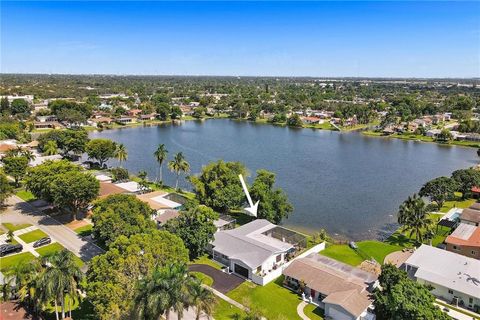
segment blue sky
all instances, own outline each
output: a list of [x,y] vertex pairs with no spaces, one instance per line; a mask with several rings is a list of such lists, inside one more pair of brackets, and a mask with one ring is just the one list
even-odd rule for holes
[[480,77],[480,2],[241,2],[58,2],[9,2],[1,1],[1,73],[62,73],[216,75],[291,76],[441,77]]

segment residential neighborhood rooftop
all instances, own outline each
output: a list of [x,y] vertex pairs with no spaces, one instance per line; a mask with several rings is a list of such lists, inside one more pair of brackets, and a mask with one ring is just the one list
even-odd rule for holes
[[445,242],[456,245],[460,245],[476,247],[480,247],[480,227],[469,224],[464,223],[460,223],[453,233],[446,238]]

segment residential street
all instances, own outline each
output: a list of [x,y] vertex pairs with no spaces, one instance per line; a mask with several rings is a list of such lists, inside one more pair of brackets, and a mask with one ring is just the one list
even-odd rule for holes
[[40,212],[34,207],[16,196],[12,196],[7,200],[8,206],[0,217],[1,223],[12,223],[16,224],[25,223],[29,223],[39,228],[66,248],[85,261],[89,261],[95,256],[104,252],[105,251],[93,243],[92,243],[83,239],[73,231],[52,218]]

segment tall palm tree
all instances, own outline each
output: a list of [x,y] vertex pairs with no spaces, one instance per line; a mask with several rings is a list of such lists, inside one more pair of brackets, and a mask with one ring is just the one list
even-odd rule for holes
[[179,176],[181,172],[186,173],[188,173],[190,169],[190,165],[189,164],[186,160],[182,152],[180,152],[175,155],[173,160],[168,163],[168,166],[170,170],[176,174],[176,180],[175,189],[178,189],[178,186]]
[[162,174],[163,164],[167,157],[168,151],[166,148],[167,147],[163,144],[160,144],[154,153],[155,158],[159,165],[158,172],[157,180],[162,184],[163,183],[163,179]]
[[121,168],[122,166],[122,162],[126,161],[128,158],[128,153],[126,147],[122,144],[118,144],[116,148],[115,154],[115,158],[119,161],[120,165]]
[[425,233],[427,232],[432,224],[432,220],[429,216],[426,205],[422,198],[415,194],[412,196],[408,197],[406,201],[400,206],[397,218],[399,224],[402,225],[404,231],[409,232],[409,237],[415,236],[415,239],[418,245],[423,242]]
[[[41,276],[41,283],[44,289],[44,293],[49,299],[54,301],[57,319],[58,319],[58,302],[60,302],[62,317],[62,319],[65,319],[65,302],[67,295],[71,299],[75,299],[79,297],[78,290],[78,286],[83,276],[83,274],[75,261],[73,253],[67,250],[63,250],[45,258],[45,263],[46,267]],[[71,304],[70,306],[70,314],[71,312]]]
[[57,154],[57,151],[58,147],[56,142],[52,140],[50,140],[46,142],[43,148],[44,154],[48,156],[49,155],[53,155]]
[[38,315],[41,310],[41,306],[47,301],[43,295],[39,276],[43,268],[39,259],[35,259],[28,262],[22,262],[16,265],[14,268],[7,272],[7,277],[14,280],[17,296],[18,294],[19,299],[33,314]]
[[134,308],[136,315],[139,319],[160,319],[164,313],[167,320],[169,319],[170,311],[172,309],[177,312],[179,320],[183,315],[183,309],[188,306],[188,284],[190,280],[188,274],[186,264],[169,264],[165,266],[155,268],[151,275],[139,281],[138,292],[134,302]]
[[202,312],[206,314],[208,319],[212,316],[215,304],[216,304],[216,299],[211,291],[202,286],[202,282],[194,277],[189,286],[189,304],[195,308],[196,316],[196,320],[199,320]]

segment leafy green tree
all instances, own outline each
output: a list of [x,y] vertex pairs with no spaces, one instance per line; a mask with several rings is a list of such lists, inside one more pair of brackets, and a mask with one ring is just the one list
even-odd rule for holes
[[10,114],[11,110],[10,109],[10,105],[9,101],[7,97],[3,97],[0,101],[0,113],[3,114]]
[[26,173],[28,166],[29,161],[27,157],[21,156],[5,156],[2,160],[4,165],[3,169],[6,174],[14,178],[15,186],[18,187],[19,185],[19,181],[23,178]]
[[155,224],[151,219],[153,211],[149,206],[132,195],[119,194],[112,195],[95,203],[92,219],[94,225],[93,230],[94,237],[108,245],[114,241],[121,235],[130,236],[139,233],[148,232],[156,228]]
[[159,119],[164,121],[168,119],[171,113],[171,108],[169,104],[167,103],[160,103],[156,104],[156,112]]
[[418,194],[423,197],[429,197],[431,201],[435,201],[440,209],[446,200],[453,197],[455,192],[458,187],[456,182],[454,179],[446,177],[439,177],[430,181],[423,185]]
[[52,191],[54,187],[54,183],[56,175],[68,174],[76,172],[80,172],[81,168],[79,166],[75,165],[70,162],[65,160],[59,161],[46,161],[40,165],[28,169],[25,180],[26,188],[34,194],[38,198],[50,202],[54,202]]
[[103,167],[104,163],[111,158],[115,157],[115,153],[117,149],[116,143],[111,140],[107,139],[91,139],[86,145],[86,150],[85,150],[88,155],[89,159],[94,159],[99,162],[100,167]]
[[50,141],[54,141],[59,149],[61,149],[64,156],[68,156],[71,154],[78,155],[84,152],[86,145],[89,140],[88,138],[88,134],[85,129],[79,128],[81,129],[54,130],[52,130],[44,134],[40,135],[38,139],[39,143],[39,149],[45,153],[46,144]]
[[193,278],[189,286],[189,305],[195,307],[195,319],[199,320],[202,313],[206,315],[209,319],[212,316],[216,302],[214,294],[208,289],[203,286],[201,281]]
[[192,116],[195,118],[200,119],[204,118],[206,113],[206,108],[202,107],[196,107],[198,108],[194,108]]
[[147,172],[145,171],[141,171],[137,174],[139,179],[140,179],[139,184],[141,190],[144,191],[148,190],[149,188],[147,176]]
[[402,226],[403,231],[409,232],[409,237],[415,236],[415,239],[418,244],[423,243],[425,234],[432,224],[433,223],[426,208],[426,205],[422,198],[415,194],[409,198],[400,206],[397,218],[398,223]]
[[180,108],[181,107],[175,106],[174,105],[171,109],[171,115],[170,113],[171,119],[179,119],[181,118],[183,114]]
[[164,144],[160,144],[157,148],[154,154],[156,160],[159,165],[158,174],[159,179],[156,180],[159,181],[160,184],[163,184],[163,173],[162,175],[163,168],[163,164],[166,159],[168,154],[168,150],[167,150],[165,145]]
[[404,271],[398,269],[394,266],[387,264],[382,266],[382,272],[379,278],[381,289],[377,288],[373,293],[376,317],[380,320],[426,319],[446,320],[451,318],[434,305],[435,298],[430,292],[430,288],[424,285],[409,279]]
[[453,172],[451,177],[457,182],[458,186],[457,191],[461,192],[463,199],[467,198],[471,195],[471,191],[472,187],[476,186],[480,186],[480,171],[473,169],[461,169]]
[[59,302],[61,307],[62,319],[66,319],[66,308],[65,303],[67,294],[72,298],[79,297],[77,289],[83,277],[83,274],[75,261],[73,253],[65,249],[46,257],[45,270],[40,275],[40,281],[47,297],[54,301],[55,311],[58,320],[58,312],[57,307]]
[[188,292],[191,279],[188,275],[186,264],[170,264],[155,268],[151,275],[139,281],[139,291],[135,301],[135,308],[137,315],[140,319],[159,319],[164,312],[167,320],[169,320],[170,312],[172,308],[178,315],[178,319],[182,318],[184,309],[188,306],[189,293]]
[[299,115],[295,113],[288,118],[287,123],[288,126],[298,127],[302,127],[303,123]]
[[52,140],[50,140],[46,142],[43,148],[44,152],[45,155],[50,156],[48,155],[53,155],[57,154],[58,147],[56,142]]
[[245,176],[247,171],[244,165],[239,162],[225,162],[221,160],[211,163],[201,169],[202,171],[199,176],[191,176],[190,180],[193,185],[197,198],[202,204],[212,208],[218,212],[226,212],[232,209],[238,208],[244,203],[245,199],[238,175],[241,174]]
[[1,170],[0,172],[0,207],[3,206],[6,200],[9,196],[13,194],[13,188],[10,184],[6,175]]
[[23,99],[14,99],[11,104],[10,107],[11,113],[14,115],[26,115],[30,113],[30,107],[28,103],[28,102]]
[[444,129],[437,135],[436,140],[440,142],[447,142],[453,139],[453,136],[449,129]]
[[189,251],[190,260],[192,260],[204,254],[206,250],[207,245],[213,240],[213,236],[216,231],[214,221],[218,219],[219,215],[210,208],[202,205],[199,206],[196,202],[191,202],[186,204],[186,209],[180,212],[180,216],[167,222],[165,229],[180,237]]
[[54,204],[62,208],[66,208],[72,213],[72,217],[75,221],[79,212],[86,210],[88,206],[93,200],[97,198],[99,191],[99,183],[97,179],[90,174],[77,171],[70,172],[56,175],[52,184],[51,183],[52,189],[51,191]]
[[117,182],[117,181],[121,181],[128,180],[129,178],[129,173],[127,169],[118,167],[119,168],[111,168],[110,171],[111,172],[113,176],[113,180]]
[[133,234],[129,237],[121,235],[109,246],[109,250],[104,254],[96,257],[91,261],[87,276],[88,281],[87,292],[87,297],[93,305],[99,319],[103,320],[120,319],[129,319],[131,311],[134,306],[133,302],[138,294],[138,288],[137,283],[139,279],[144,279],[152,273],[156,266],[164,266],[174,262],[182,264],[188,262],[188,251],[180,238],[166,231],[152,230],[148,233]]
[[257,175],[252,185],[250,192],[252,198],[259,201],[257,216],[260,218],[266,219],[273,223],[277,224],[281,222],[282,219],[287,217],[293,210],[293,206],[290,204],[286,195],[280,188],[274,189],[275,178],[275,174],[266,170],[258,170]]
[[[45,294],[41,280],[40,275],[43,270],[43,267],[40,259],[34,259],[30,261],[23,260],[14,266],[14,267],[6,272],[6,275],[9,280],[13,280],[15,286],[14,291],[14,295],[18,296],[20,302],[27,310],[31,311],[34,316],[39,316],[41,311],[41,306],[46,303],[49,299]],[[58,320],[58,313],[57,318]]]
[[118,144],[116,147],[115,153],[115,157],[119,162],[120,163],[120,167],[122,167],[122,163],[128,159],[128,153],[125,146],[122,144]]
[[171,160],[168,164],[169,169],[176,174],[176,180],[175,189],[178,189],[178,185],[180,173],[188,173],[190,170],[190,166],[188,162],[186,160],[182,152],[180,152],[175,155],[173,160]]

